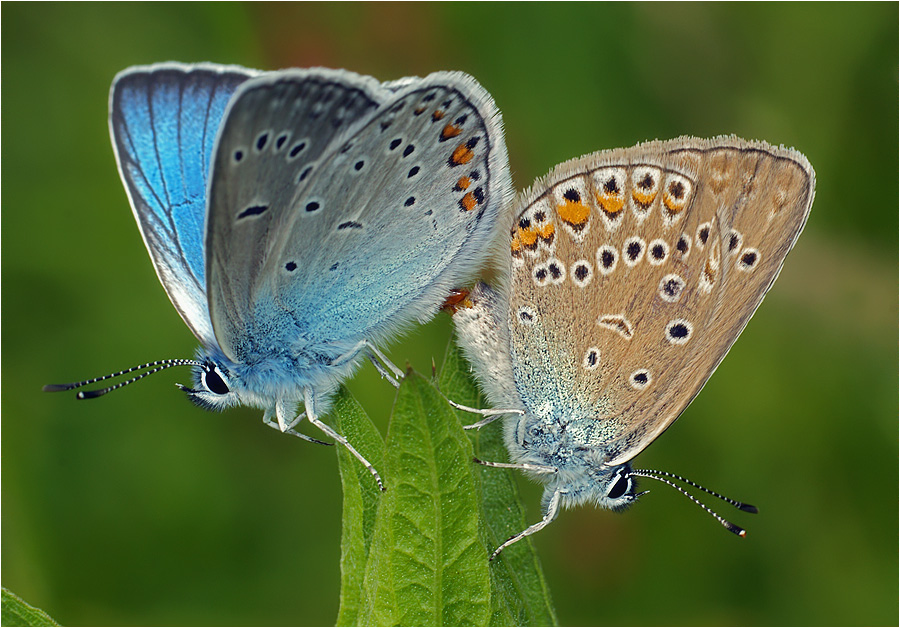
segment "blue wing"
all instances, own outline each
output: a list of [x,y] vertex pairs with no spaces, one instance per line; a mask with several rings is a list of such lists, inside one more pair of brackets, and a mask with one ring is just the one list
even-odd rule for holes
[[204,241],[207,183],[213,146],[222,116],[232,94],[241,83],[258,72],[237,67],[208,64],[189,65],[166,63],[129,68],[117,75],[111,88],[109,120],[110,132],[120,174],[144,241],[160,280],[174,306],[197,338],[207,347],[215,342],[209,315],[206,291]]
[[506,199],[511,187],[499,113],[488,93],[470,77],[459,73],[444,73],[386,84],[348,72],[317,69],[270,72],[242,85],[233,99],[221,128],[211,172],[208,238],[209,305],[219,346],[233,360],[256,364],[275,357],[326,366],[364,339],[379,344],[412,322],[431,319],[451,288],[471,277],[488,255],[497,235],[508,228]]

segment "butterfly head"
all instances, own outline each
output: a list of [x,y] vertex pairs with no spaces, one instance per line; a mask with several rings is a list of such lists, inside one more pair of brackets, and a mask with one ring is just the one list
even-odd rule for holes
[[178,385],[187,395],[190,400],[201,408],[213,411],[221,411],[241,404],[241,400],[234,389],[233,376],[225,365],[210,358],[206,359],[193,365],[192,371],[194,387],[190,388],[180,384]]
[[635,492],[637,487],[630,465],[626,463],[615,467],[596,465],[574,467],[570,470],[567,465],[560,465],[556,480],[548,485],[546,494],[551,495],[558,490],[561,494],[564,504],[571,506],[592,503],[599,507],[615,511],[621,511],[633,504],[642,493]]

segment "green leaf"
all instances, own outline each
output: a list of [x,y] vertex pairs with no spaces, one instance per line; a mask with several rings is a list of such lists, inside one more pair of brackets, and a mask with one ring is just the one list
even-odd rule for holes
[[61,625],[55,621],[45,612],[28,604],[19,597],[4,587],[2,590],[2,613],[0,613],[0,623],[4,626],[57,626]]
[[[493,625],[557,625],[557,619],[547,583],[544,577],[539,559],[530,538],[526,538],[505,549],[491,564]],[[514,471],[475,465],[482,499],[484,532],[489,553],[511,536],[524,530],[528,525],[525,508],[519,496]],[[440,379],[441,390],[453,401],[471,407],[490,407],[480,394],[470,374],[470,367],[452,341],[445,357]],[[488,461],[507,461],[508,456],[503,441],[503,418],[477,430],[467,431],[473,441],[477,458]],[[471,424],[480,419],[479,415],[456,410],[461,424]]]
[[[454,411],[432,383],[410,372],[398,392],[385,444],[363,409],[343,389],[332,414],[335,425],[381,473],[388,491],[380,493],[370,473],[347,451],[337,447],[344,492],[342,548],[342,593],[337,625],[556,625],[556,617],[539,561],[528,538],[504,551],[498,559],[489,563],[488,556],[503,540],[527,527],[526,518],[517,493],[514,474],[507,470],[483,467],[472,462],[473,453],[488,460],[505,460],[501,420],[476,432],[464,432],[461,425],[477,421],[478,415]],[[481,399],[457,350],[450,346],[441,375],[441,389],[453,400],[476,407]]]
[[[344,447],[336,447],[343,490],[343,501],[341,555],[341,595],[337,626],[355,625],[359,611],[360,593],[375,525],[376,514],[381,494],[371,473]],[[365,411],[352,396],[346,388],[342,387],[330,416],[336,430],[347,438],[362,455],[378,470],[382,473],[384,454],[384,441]]]
[[384,465],[387,490],[380,503],[362,593],[361,611],[356,623],[365,625],[486,625],[490,617],[490,579],[484,546],[479,539],[480,500],[471,467],[472,448],[449,406],[432,385],[415,373],[409,373],[400,387],[388,432]]

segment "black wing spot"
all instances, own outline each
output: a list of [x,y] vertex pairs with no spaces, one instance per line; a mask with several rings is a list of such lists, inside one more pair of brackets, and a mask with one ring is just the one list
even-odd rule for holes
[[256,145],[257,150],[262,151],[265,147],[267,143],[268,139],[268,133],[264,133],[259,136],[257,140]]
[[299,183],[305,180],[311,172],[313,168],[313,166],[308,166],[308,167],[304,169],[301,173],[298,178],[298,183]]
[[356,171],[360,171],[364,166],[365,164],[363,160],[360,160],[354,164],[354,168]]
[[404,201],[404,206],[408,207],[412,206],[415,202],[416,201],[415,197],[410,196],[412,197],[407,198],[405,202]]
[[239,162],[243,159],[244,153],[240,150],[236,150],[234,153],[234,160],[235,162]]
[[292,272],[297,269],[297,265],[293,260],[285,264],[285,269],[290,272]]
[[402,155],[404,158],[410,156],[408,155],[412,154],[415,149],[414,145],[413,144],[409,144],[404,150]]
[[756,264],[758,257],[757,253],[753,252],[747,252],[742,256],[741,260],[742,264],[748,267],[751,267]]
[[298,154],[304,150],[306,146],[306,142],[300,142],[293,146],[289,153],[290,158],[296,158]]
[[389,147],[390,150],[395,150],[402,142],[401,138],[396,138],[390,142]]
[[420,167],[418,166],[414,166],[414,167],[410,169],[407,176],[410,178],[416,175],[420,171]]
[[632,261],[636,260],[639,256],[642,250],[642,245],[638,242],[631,242],[628,246],[626,252],[628,259]]
[[601,255],[601,261],[604,268],[608,269],[612,266],[615,261],[615,256],[612,251],[608,250],[604,250]]
[[305,210],[308,212],[314,212],[320,209],[320,203],[313,201],[306,204]]
[[361,229],[363,224],[353,221],[348,221],[338,225],[337,229],[342,230],[350,228],[355,229]]
[[563,195],[565,199],[573,203],[580,202],[581,198],[579,192],[574,189],[567,189]]
[[270,208],[266,205],[258,205],[249,207],[242,212],[238,215],[238,219],[242,219],[251,216],[260,215],[266,211]]

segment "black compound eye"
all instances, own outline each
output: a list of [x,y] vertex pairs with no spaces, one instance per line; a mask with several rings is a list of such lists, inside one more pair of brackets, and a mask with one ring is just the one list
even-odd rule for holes
[[230,392],[228,387],[218,373],[213,369],[210,368],[204,371],[204,382],[207,388],[212,392],[220,395],[224,395]]
[[611,499],[617,499],[623,496],[628,491],[630,483],[628,475],[620,475],[616,481],[611,487],[606,496]]

